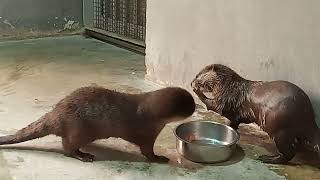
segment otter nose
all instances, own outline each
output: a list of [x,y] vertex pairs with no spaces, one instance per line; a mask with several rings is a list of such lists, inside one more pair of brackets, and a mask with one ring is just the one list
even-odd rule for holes
[[198,89],[199,87],[199,82],[196,80],[195,80],[191,82],[191,86],[193,90],[194,91]]
[[194,79],[191,83],[191,87],[194,88],[196,84],[195,85],[195,81]]

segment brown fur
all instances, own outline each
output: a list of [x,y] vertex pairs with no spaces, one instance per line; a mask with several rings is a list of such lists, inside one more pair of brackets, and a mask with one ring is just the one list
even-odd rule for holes
[[240,123],[256,123],[273,138],[277,147],[279,154],[272,156],[260,156],[259,159],[267,163],[287,163],[295,156],[298,146],[301,146],[320,153],[319,147],[320,143],[320,131],[315,121],[315,115],[310,100],[303,90],[291,83],[286,81],[274,81],[270,82],[252,81],[244,79],[231,69],[221,64],[214,64],[205,67],[202,71],[197,74],[191,85],[193,90],[207,107],[208,110],[212,110],[226,117],[231,121],[230,126],[237,130]]
[[53,110],[25,128],[21,129],[14,135],[0,137],[0,145],[19,143],[52,134],[62,137],[62,144],[67,156],[73,157],[83,161],[93,161],[93,155],[81,152],[80,148],[95,140],[113,137],[118,137],[133,143],[139,146],[143,155],[152,161],[167,161],[166,157],[156,156],[153,151],[153,145],[158,135],[167,122],[181,120],[193,114],[195,110],[195,105],[194,100],[190,93],[183,89],[174,87],[166,88],[151,92],[140,94],[127,94],[113,91],[100,87],[83,87],[75,91],[57,103]]

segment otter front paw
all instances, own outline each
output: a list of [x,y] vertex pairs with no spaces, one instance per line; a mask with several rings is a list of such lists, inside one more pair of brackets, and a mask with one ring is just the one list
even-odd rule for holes
[[158,162],[168,162],[171,160],[168,158],[163,156],[159,156],[158,158]]
[[288,162],[288,160],[283,156],[279,154],[275,155],[262,155],[258,157],[258,160],[264,163],[273,164],[283,164]]
[[80,157],[79,155],[79,160],[81,160],[83,162],[93,162],[95,158],[95,156],[91,154],[87,153],[83,153]]
[[169,159],[163,156],[151,155],[153,156],[147,156],[147,159],[152,162],[166,163],[170,160]]
[[83,162],[93,162],[95,157],[94,155],[87,153],[82,152],[78,150],[78,151],[75,152],[71,154],[66,155],[66,156],[71,157],[72,157],[79,160]]

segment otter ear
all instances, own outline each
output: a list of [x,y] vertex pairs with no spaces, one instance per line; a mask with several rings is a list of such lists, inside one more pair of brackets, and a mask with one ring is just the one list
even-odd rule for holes
[[213,71],[220,72],[224,72],[222,71],[228,68],[224,65],[220,64],[214,64],[213,67]]
[[208,65],[204,67],[200,70],[201,71],[197,73],[195,77],[195,80],[197,78],[204,73],[209,72],[207,71],[212,71],[213,65]]
[[210,71],[214,71],[214,65],[216,64],[210,64],[212,65],[207,65],[204,69],[203,71],[207,71],[206,72]]
[[215,64],[211,64],[213,65],[210,65],[210,69],[211,71],[215,71]]
[[219,64],[214,64],[213,67],[213,71],[219,71],[221,65]]

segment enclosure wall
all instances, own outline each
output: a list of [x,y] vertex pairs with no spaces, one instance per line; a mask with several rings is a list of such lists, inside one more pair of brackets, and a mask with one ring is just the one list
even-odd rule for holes
[[281,1],[273,0],[264,1],[250,0],[231,0],[227,1],[219,0],[203,0],[199,1],[191,0],[147,0],[146,64],[147,68],[147,78],[165,85],[178,85],[190,88],[190,82],[201,68],[211,63],[222,63],[229,66],[246,78],[254,80],[274,80],[278,79],[287,80],[297,84],[305,90],[311,98],[319,120],[320,114],[320,24],[319,18],[320,14],[320,1],[316,0],[303,1],[299,0],[285,0]]
[[83,23],[82,0],[0,0],[0,39],[5,38],[17,36],[33,36],[56,33],[61,33],[73,31],[80,28]]

